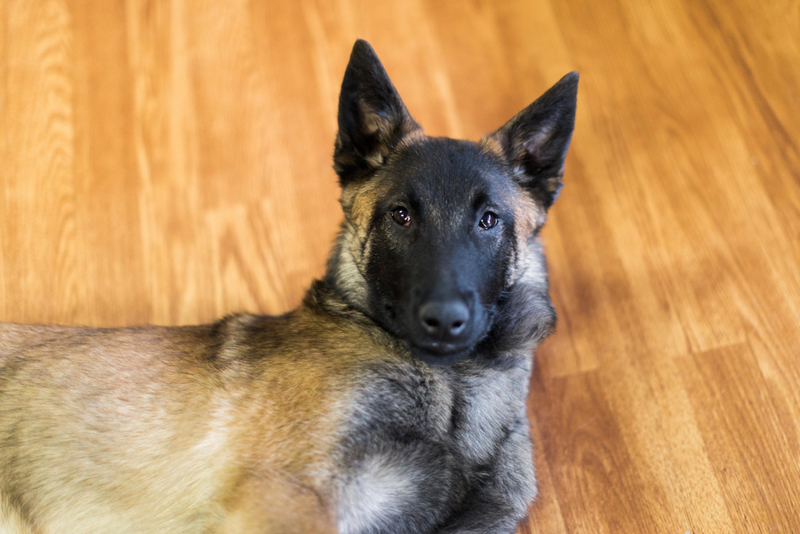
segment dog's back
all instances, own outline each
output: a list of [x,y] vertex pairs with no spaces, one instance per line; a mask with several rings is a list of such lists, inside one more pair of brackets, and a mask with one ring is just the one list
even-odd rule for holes
[[[194,486],[212,494],[225,477],[219,457],[230,445],[231,436],[225,428],[199,421],[197,412],[213,412],[215,386],[201,365],[192,369],[176,350],[180,344],[195,343],[206,334],[201,330],[173,331],[156,328],[110,330],[2,325],[0,332],[0,353],[4,359],[0,383],[0,488],[8,507],[13,507],[18,515],[53,532],[124,532],[143,520],[142,513],[178,533],[203,497],[191,490]],[[198,517],[193,520],[200,523],[209,519]],[[146,487],[157,480],[157,487]]]
[[[245,318],[233,318],[215,325],[181,328],[92,329],[0,324],[0,517],[9,532],[26,530],[9,526],[16,516],[20,525],[38,524],[47,532],[188,532],[219,530],[223,516],[228,530],[237,532],[249,525],[257,531],[265,526],[253,522],[252,517],[270,517],[270,531],[300,531],[312,524],[315,530],[329,521],[313,487],[330,481],[303,479],[310,465],[322,472],[330,472],[331,422],[336,423],[335,403],[324,400],[325,380],[335,380],[335,375],[322,376],[295,355],[289,366],[270,356],[268,347],[258,347],[260,358],[247,359],[251,347],[242,347]],[[272,511],[253,503],[257,499],[266,499]],[[261,459],[247,452],[257,443]],[[311,403],[320,400],[325,411]],[[261,388],[252,388],[252,381],[259,381]]]

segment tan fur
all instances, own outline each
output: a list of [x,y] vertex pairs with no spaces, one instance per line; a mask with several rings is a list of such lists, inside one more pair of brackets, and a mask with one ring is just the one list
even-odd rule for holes
[[[365,338],[357,326],[315,311],[307,305],[286,317],[267,321],[247,316],[227,322],[233,341],[209,361],[211,327],[167,328],[155,327],[109,330],[0,324],[0,381],[0,392],[0,436],[14,436],[0,448],[0,533],[28,533],[24,519],[32,519],[37,533],[90,532],[335,532],[333,511],[328,500],[336,474],[334,447],[338,427],[357,378],[357,367],[393,353],[387,340]],[[251,361],[242,360],[235,332],[256,321],[277,349]],[[353,351],[353,337],[360,337],[358,351]]]
[[33,534],[31,528],[22,519],[14,508],[10,504],[4,495],[0,492],[0,534]]
[[506,160],[506,155],[499,140],[492,134],[484,134],[479,141],[479,145],[486,154],[502,161]]

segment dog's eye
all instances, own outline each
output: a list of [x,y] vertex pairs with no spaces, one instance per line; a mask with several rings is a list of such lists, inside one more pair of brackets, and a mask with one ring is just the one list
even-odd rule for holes
[[482,230],[487,230],[493,228],[497,223],[499,219],[497,215],[491,211],[487,211],[482,217],[480,221],[479,220],[479,225]]
[[411,217],[405,207],[398,207],[391,211],[391,216],[395,223],[401,226],[405,227],[409,225],[411,221]]

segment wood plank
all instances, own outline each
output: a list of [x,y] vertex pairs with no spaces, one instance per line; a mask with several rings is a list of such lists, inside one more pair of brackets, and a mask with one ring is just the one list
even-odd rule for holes
[[800,510],[796,505],[800,500],[800,455],[797,420],[788,416],[791,410],[787,405],[791,401],[770,387],[760,371],[752,350],[745,344],[725,348],[681,359],[681,372],[692,402],[705,443],[708,456],[714,468],[737,532],[793,532],[800,523]]
[[[0,6],[0,162],[10,161],[9,153],[8,124],[10,119],[8,115],[8,77],[9,65],[8,42],[7,38],[9,19],[9,2],[2,2]],[[13,268],[5,262],[11,256],[5,253],[5,247],[0,246],[0,295],[8,294],[9,271]],[[4,214],[9,212],[11,202],[8,195],[0,190],[0,209]],[[3,222],[0,226],[0,244],[10,241],[8,224]],[[11,182],[6,173],[10,171],[4,163],[0,168],[0,187]],[[0,298],[0,314],[5,314],[5,302]]]
[[76,230],[75,154],[73,145],[75,130],[73,101],[75,88],[72,81],[73,35],[67,6],[62,2],[39,3],[15,2],[4,5],[6,49],[4,115],[4,135],[7,144],[2,164],[4,168],[2,193],[4,197],[3,226],[3,265],[5,275],[3,312],[24,321],[76,321],[81,282],[76,263],[80,252]]
[[141,183],[136,164],[135,144],[130,126],[133,121],[133,94],[134,80],[131,75],[123,6],[102,1],[74,0],[70,6],[75,33],[76,172],[76,208],[81,247],[92,255],[82,258],[79,270],[87,296],[80,309],[80,323],[108,326],[151,321],[152,307],[143,283],[144,265],[142,260],[140,207],[136,201]]
[[628,452],[622,433],[605,396],[599,374],[594,371],[542,381],[535,378],[532,387],[533,404],[536,408],[536,423],[539,427],[540,446],[547,458],[561,513],[568,532],[655,532],[668,525],[658,522],[666,517],[663,489],[642,478],[642,474]]

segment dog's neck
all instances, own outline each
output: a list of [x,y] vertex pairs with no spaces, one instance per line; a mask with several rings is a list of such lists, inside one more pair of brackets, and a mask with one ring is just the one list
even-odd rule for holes
[[368,300],[368,288],[366,279],[353,254],[353,249],[359,247],[354,228],[346,219],[342,224],[338,236],[329,256],[327,267],[323,280],[342,302],[366,315],[369,315]]
[[346,317],[350,320],[362,325],[372,327],[379,327],[379,325],[360,309],[354,306],[345,299],[342,295],[328,280],[327,276],[322,279],[318,279],[313,281],[303,300],[303,305],[316,311],[316,312],[338,317]]

